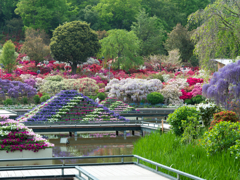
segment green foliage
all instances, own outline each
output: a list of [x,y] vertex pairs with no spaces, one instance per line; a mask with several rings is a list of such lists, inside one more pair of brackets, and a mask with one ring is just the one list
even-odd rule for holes
[[49,76],[45,78],[45,80],[54,81],[62,81],[64,78],[63,77],[59,75],[54,75],[56,76]]
[[40,103],[40,99],[39,95],[36,95],[33,97],[35,104],[39,104]]
[[85,8],[80,10],[78,15],[79,19],[88,23],[90,23],[90,26],[92,29],[97,31],[97,30],[101,29],[100,23],[100,18],[98,12],[92,7],[94,6],[88,5],[86,6],[85,7]]
[[45,58],[46,57],[50,55],[49,39],[47,34],[43,31],[45,30],[35,30],[31,28],[27,28],[25,32],[25,41],[21,49],[22,54],[23,53],[26,53],[30,58],[30,59],[34,60],[36,65],[40,62],[42,62]]
[[114,59],[113,63],[112,63],[115,68],[120,69],[128,70],[133,67],[139,65],[143,64],[143,62],[142,58],[138,55],[140,48],[140,42],[138,38],[134,32],[132,31],[129,32],[125,30],[117,29],[112,30],[108,31],[108,36],[100,40],[101,46],[102,46],[100,55],[103,55],[107,60],[110,59]]
[[23,20],[25,27],[31,27],[35,29],[43,29],[47,32],[49,33],[51,29],[55,29],[58,25],[63,23],[65,21],[65,17],[67,13],[68,5],[66,0],[50,0],[52,1],[46,0],[33,0],[35,1],[29,0],[20,0],[17,4],[17,8],[15,9],[15,13],[19,15],[20,15]]
[[153,79],[158,79],[162,82],[164,82],[164,80],[162,74],[158,73],[159,74],[152,74],[151,77]]
[[186,99],[185,98],[184,103],[189,105],[192,104],[193,104],[193,103],[192,99]]
[[240,139],[240,132],[239,134],[240,128],[240,124],[238,121],[237,123],[222,121],[224,122],[217,123],[210,131],[205,133],[204,135],[201,143],[204,148],[206,149],[208,154],[211,155],[217,152],[224,151],[225,151],[231,147],[232,146],[236,145],[236,141]]
[[144,9],[139,12],[139,13],[136,18],[137,21],[132,23],[134,24],[131,27],[132,31],[134,31],[134,32],[141,41],[141,51],[140,55],[145,56],[147,56],[153,54],[163,54],[165,53],[163,45],[164,36],[165,32],[164,31],[164,27],[161,22],[162,21],[155,16],[151,17],[148,16]]
[[100,49],[100,45],[99,43],[97,34],[93,31],[87,23],[79,21],[71,21],[73,22],[66,23],[62,25],[61,25],[54,30],[50,45],[51,52],[56,59],[60,61],[69,62],[72,68],[72,73],[76,74],[77,65],[86,61],[88,57],[94,56],[98,51]]
[[199,114],[195,107],[182,106],[175,110],[173,113],[169,114],[167,121],[171,126],[171,128],[177,136],[181,136],[184,132],[184,129],[182,125],[182,121],[186,121],[187,124],[189,121],[189,119],[196,118],[198,121],[199,119]]
[[181,142],[188,143],[192,143],[197,139],[200,134],[200,126],[198,118],[194,117],[188,117],[188,121],[184,120],[182,120],[182,126],[184,130],[184,132],[182,136]]
[[28,104],[28,98],[27,97],[23,97],[22,100],[23,104]]
[[198,104],[204,101],[205,99],[206,98],[201,95],[198,95],[192,98],[193,105],[194,104]]
[[13,105],[13,100],[11,99],[8,99],[4,100],[3,104],[6,106],[11,105]]
[[106,94],[104,93],[98,93],[97,96],[102,102],[106,97]]
[[135,21],[136,14],[138,13],[140,6],[141,0],[100,0],[100,2],[94,8],[98,13],[100,17],[101,21],[101,26],[102,30],[117,29],[125,29],[130,30],[130,27],[133,21]]
[[239,159],[240,157],[240,140],[236,140],[235,143],[235,145],[231,146],[229,149],[229,150],[231,154],[231,155],[235,157],[235,159]]
[[164,97],[161,93],[157,92],[152,92],[151,94],[150,92],[147,96],[147,101],[153,105],[157,104],[165,102],[164,101]]
[[238,120],[238,118],[235,112],[231,111],[222,111],[218,113],[215,113],[213,116],[213,120],[210,125],[210,128],[208,129],[212,129],[215,125],[215,124],[220,122],[222,121],[233,122],[237,122]]
[[98,96],[90,96],[92,95],[88,96],[89,98],[94,100],[95,101],[96,100]]
[[168,39],[166,40],[165,47],[168,51],[176,49],[179,49],[180,54],[181,54],[180,58],[181,58],[183,62],[190,60],[193,55],[194,46],[194,42],[190,39],[191,37],[192,32],[188,31],[188,29],[184,27],[180,24],[177,24],[174,28],[168,35]]
[[50,96],[49,95],[45,95],[41,97],[40,100],[42,102],[44,102],[48,100],[49,98],[50,100]]
[[141,103],[145,103],[145,99],[143,99],[139,102]]
[[0,58],[0,62],[4,65],[4,69],[9,73],[13,73],[12,72],[16,64],[16,60],[17,56],[15,52],[15,46],[10,39],[9,41],[5,42],[5,44],[3,46],[2,52]]
[[[223,152],[217,153],[211,156],[208,156],[205,149],[201,146],[194,144],[185,144],[181,143],[181,138],[175,135],[170,132],[162,134],[156,132],[149,135],[139,139],[134,145],[133,154],[135,154],[175,169],[206,179],[210,180],[217,179],[221,180],[234,179],[239,179],[240,175],[239,173],[240,165],[239,159],[237,160],[227,152]],[[159,171],[170,175],[176,178],[176,173],[173,173],[161,168]],[[156,168],[155,166],[145,162],[141,162],[145,165],[154,169]],[[188,178],[181,176],[181,180],[190,180]]]
[[199,10],[194,13],[188,17],[189,23],[190,24],[194,23],[200,25],[195,31],[192,37],[196,44],[194,52],[200,59],[200,64],[203,68],[210,69],[209,63],[210,63],[209,59],[220,58],[228,58],[235,59],[240,53],[239,45],[240,39],[238,30],[240,26],[240,19],[238,18],[240,14],[239,2],[237,0],[231,1],[221,0],[217,0],[208,6],[203,10]]

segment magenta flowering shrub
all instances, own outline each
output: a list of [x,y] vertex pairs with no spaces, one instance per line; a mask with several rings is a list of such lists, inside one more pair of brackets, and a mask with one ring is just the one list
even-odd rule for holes
[[36,134],[30,129],[23,124],[11,119],[7,119],[4,121],[0,122],[0,150],[6,150],[6,152],[9,152],[27,150],[37,152],[42,149],[48,148],[52,148],[54,145],[50,143],[39,135]]
[[198,83],[194,85],[194,88],[191,93],[192,93],[193,98],[194,97],[198,95],[202,95],[202,88],[200,83]]

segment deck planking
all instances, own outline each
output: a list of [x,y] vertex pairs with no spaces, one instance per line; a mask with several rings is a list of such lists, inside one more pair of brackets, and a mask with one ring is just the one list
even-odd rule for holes
[[[124,177],[124,180],[150,180],[148,179],[155,180],[168,180],[168,178],[166,178],[158,174],[143,168],[136,165],[102,165],[98,166],[79,166],[82,168],[92,175],[99,179],[100,180],[122,180]],[[0,171],[0,177],[17,177],[38,176],[57,175],[61,175],[61,169],[45,169],[41,170],[29,170],[7,171]],[[64,174],[67,175],[72,175],[79,174],[77,170],[73,168],[69,168],[71,169],[64,169]],[[84,175],[82,176],[86,178]]]

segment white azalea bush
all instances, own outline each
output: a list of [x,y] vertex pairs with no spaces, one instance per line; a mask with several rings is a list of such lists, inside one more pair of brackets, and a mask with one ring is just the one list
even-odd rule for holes
[[188,86],[187,79],[181,78],[173,78],[168,81],[167,82],[168,85],[172,85],[176,86],[179,90],[179,92],[182,88],[183,89]]
[[117,80],[119,79],[113,79],[109,82],[105,88],[106,91],[109,91],[108,97],[112,97],[110,98],[117,97],[118,99],[122,99],[125,101],[139,101],[146,98],[149,93],[158,91],[158,90],[162,89],[163,86],[161,81],[157,79],[145,80],[147,79],[134,79],[129,78],[125,79]]
[[43,84],[42,85],[41,83],[40,92],[46,92],[51,95],[54,95],[58,93],[62,90],[77,90],[84,94],[85,95],[95,95],[99,88],[99,87],[97,84],[96,80],[89,78],[71,79],[65,79],[62,77],[58,75],[56,76],[50,76],[46,78]]
[[183,104],[183,100],[179,98],[182,94],[177,85],[173,83],[172,83],[168,85],[166,85],[163,89],[162,88],[159,92],[163,95],[165,100],[165,104],[171,104],[169,105],[179,106]]

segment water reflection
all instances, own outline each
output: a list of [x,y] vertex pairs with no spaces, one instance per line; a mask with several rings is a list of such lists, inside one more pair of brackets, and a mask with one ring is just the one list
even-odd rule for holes
[[[90,156],[94,156],[117,155],[131,155],[133,148],[133,144],[136,140],[140,138],[138,134],[133,136],[128,132],[121,132],[117,137],[115,133],[81,133],[76,136],[78,137],[68,137],[69,144],[60,143],[60,139],[68,136],[68,134],[43,135],[44,137],[49,139],[50,142],[55,144],[55,147],[53,149],[53,157],[59,157]],[[87,163],[119,162],[122,160],[119,158],[112,158],[106,159],[99,158],[95,159],[90,159],[78,160],[74,159],[65,161],[66,164]],[[124,161],[132,161],[132,158],[124,158]],[[58,164],[62,163],[62,161],[54,161],[53,164]]]

